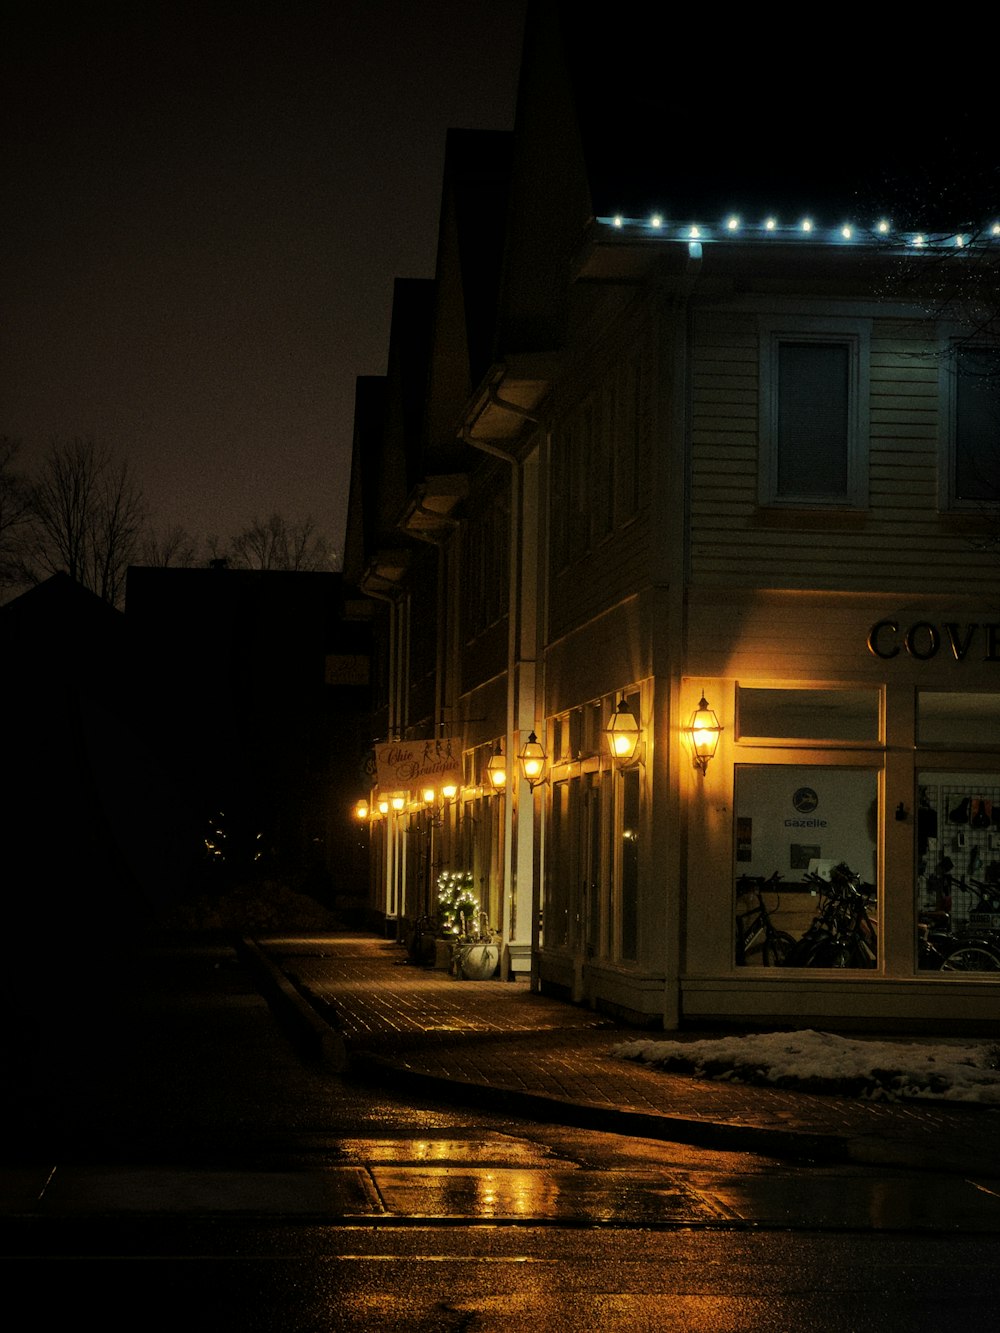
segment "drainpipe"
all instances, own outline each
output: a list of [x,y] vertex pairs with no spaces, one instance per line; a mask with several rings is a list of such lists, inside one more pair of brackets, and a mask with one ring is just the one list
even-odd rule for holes
[[[399,738],[402,734],[400,723],[400,710],[401,702],[398,664],[400,658],[398,640],[400,629],[401,610],[398,596],[366,589],[366,595],[389,604],[389,652],[388,673],[389,679],[387,728],[390,737]],[[386,859],[384,875],[383,894],[386,924],[393,918],[395,932],[398,938],[402,904],[402,882],[398,831],[395,816],[386,827]],[[389,826],[393,831],[390,837]]]
[[[438,740],[445,728],[444,712],[446,705],[446,678],[450,682],[453,677],[453,668],[451,648],[451,617],[448,602],[448,584],[447,571],[449,537],[437,535],[431,532],[412,532],[412,536],[435,547],[438,553],[436,599],[438,625],[448,629],[447,642],[440,632],[436,638],[434,696],[434,738]],[[433,891],[432,874],[435,852],[434,824],[431,820],[427,833],[425,888],[425,900],[419,907],[423,913],[430,914],[433,909]],[[431,519],[439,526],[454,532],[460,525],[459,520],[429,509],[418,501],[415,507],[416,512]]]
[[[464,424],[459,433],[462,440],[474,448],[507,463],[511,468],[510,567],[508,602],[507,705],[505,749],[512,790],[518,779],[514,750],[514,734],[520,730],[518,714],[522,682],[522,668],[530,663],[520,655],[522,554],[519,537],[523,484],[521,459],[502,439],[474,439]],[[517,936],[517,900],[514,861],[514,803],[509,789],[504,796],[504,917],[501,923],[501,942],[506,945]],[[532,921],[531,925],[532,987],[537,988],[534,960],[537,950],[540,902],[539,863],[540,821],[535,817],[534,800],[532,795]],[[497,390],[498,379],[486,388],[490,404],[500,410],[511,413],[530,425],[538,425],[538,417],[521,406],[501,397]],[[510,965],[509,950],[503,949],[502,975],[508,979]],[[532,672],[532,713],[537,701],[537,678]],[[534,668],[538,663],[532,658],[530,664]]]

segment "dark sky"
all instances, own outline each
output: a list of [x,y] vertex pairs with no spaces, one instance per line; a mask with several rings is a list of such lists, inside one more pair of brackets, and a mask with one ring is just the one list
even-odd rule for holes
[[[160,527],[180,523],[196,534],[225,536],[257,515],[312,516],[340,543],[356,375],[384,371],[393,278],[432,275],[445,129],[511,127],[525,0],[321,0],[97,3],[9,0],[0,40],[4,214],[0,232],[0,429],[38,455],[53,437],[91,436],[128,452],[138,468]],[[729,210],[790,209],[865,223],[885,209],[906,225],[931,226],[942,213],[964,226],[999,208],[992,49],[983,25],[892,11],[743,16],[638,3],[586,22],[578,5],[564,4],[601,213],[658,208],[702,222]]]
[[523,10],[522,0],[333,0],[329,3],[54,3],[10,4],[0,38],[4,105],[0,433],[18,438],[32,457],[54,437],[91,436],[128,452],[137,466],[160,527],[180,522],[194,534],[224,536],[253,517],[277,510],[294,519],[309,513],[340,543],[356,375],[384,371],[393,277],[432,274],[445,132],[450,125],[506,129],[512,124]]

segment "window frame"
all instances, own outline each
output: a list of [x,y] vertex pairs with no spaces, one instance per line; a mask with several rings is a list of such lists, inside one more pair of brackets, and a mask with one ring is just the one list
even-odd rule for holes
[[[945,333],[940,350],[940,395],[943,409],[941,413],[942,431],[939,480],[939,507],[945,511],[981,513],[990,510],[1000,504],[1000,485],[996,499],[958,496],[958,464],[959,356],[962,350],[980,350],[993,352],[1000,363],[1000,341],[972,337],[952,328]],[[998,436],[998,463],[1000,463],[1000,436]]]
[[[736,681],[735,710],[735,737],[737,745],[766,749],[781,748],[785,749],[874,750],[882,749],[885,745],[884,690],[877,684],[846,682],[831,684],[806,684],[799,682],[789,683],[751,680],[746,682]],[[874,707],[875,733],[869,737],[849,738],[820,734],[806,735],[761,733],[746,728],[744,695],[764,691],[784,694],[813,695],[827,696],[832,704],[834,695],[842,698],[848,694],[863,694],[869,696]]]
[[[761,319],[759,327],[759,438],[760,446],[759,499],[764,508],[786,509],[859,510],[868,506],[868,467],[870,436],[870,389],[869,380],[871,321],[867,319],[827,318],[807,316]],[[847,484],[843,495],[778,494],[780,400],[779,396],[780,349],[783,344],[809,344],[845,347],[848,353],[847,454]]]

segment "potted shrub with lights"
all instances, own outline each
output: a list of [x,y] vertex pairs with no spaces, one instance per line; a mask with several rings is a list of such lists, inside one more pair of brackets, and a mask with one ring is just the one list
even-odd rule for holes
[[499,961],[499,946],[483,912],[474,889],[474,878],[471,871],[442,871],[437,881],[440,929],[439,950],[436,966],[447,966],[453,975],[467,979],[486,979],[494,975]]
[[444,870],[437,877],[438,915],[439,927],[435,965],[454,971],[457,945],[468,936],[471,924],[479,908],[478,899],[474,891],[474,879],[471,871],[454,871]]

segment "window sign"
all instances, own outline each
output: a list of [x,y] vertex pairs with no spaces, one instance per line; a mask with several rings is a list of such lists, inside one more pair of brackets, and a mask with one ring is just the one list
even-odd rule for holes
[[783,765],[738,765],[736,769],[734,934],[736,963],[741,966],[773,965],[847,968],[874,967],[878,957],[876,904],[878,825],[878,773],[872,769]]

